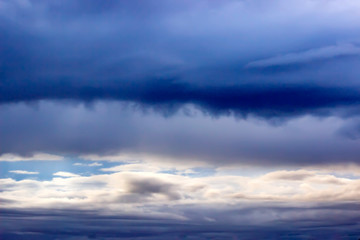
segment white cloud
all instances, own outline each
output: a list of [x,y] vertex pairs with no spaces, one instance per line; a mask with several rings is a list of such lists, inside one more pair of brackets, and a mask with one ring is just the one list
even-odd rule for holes
[[158,167],[152,166],[148,164],[143,164],[139,163],[137,164],[126,164],[113,167],[109,168],[102,168],[101,171],[108,172],[121,172],[126,171],[133,172],[157,172],[165,170],[169,170]]
[[94,163],[89,164],[81,163],[75,163],[72,165],[77,166],[83,166],[96,167],[104,165],[101,163],[96,162]]
[[355,178],[360,176],[360,164],[348,163],[346,164],[335,164],[321,165],[315,166],[317,165],[310,167],[306,167],[309,168],[314,169],[318,172],[329,173],[338,176],[350,176],[355,177]]
[[58,172],[57,172],[53,174],[54,176],[67,177],[77,177],[81,176],[73,173],[60,171]]
[[255,176],[219,175],[202,176],[198,174],[191,176],[183,175],[182,171],[167,173],[157,170],[147,169],[147,164],[143,163],[144,167],[138,164],[119,165],[121,172],[88,176],[82,176],[68,172],[58,172],[53,175],[60,177],[45,181],[33,180],[26,180],[16,181],[12,179],[0,179],[3,190],[0,194],[0,198],[17,201],[15,202],[9,201],[5,203],[7,207],[56,207],[88,209],[101,209],[105,211],[125,211],[134,212],[143,210],[149,205],[161,207],[166,206],[186,204],[202,205],[215,204],[237,204],[246,201],[266,202],[270,201],[277,202],[297,203],[356,201],[360,198],[360,178],[337,177],[336,175],[315,170],[302,169],[273,171]]
[[77,166],[86,166],[88,164],[79,163],[75,163],[72,165]]
[[17,174],[31,175],[35,175],[40,173],[38,172],[34,172],[22,170],[13,170],[9,171],[9,172]]
[[31,156],[22,156],[14,154],[8,153],[6,154],[4,154],[0,155],[0,161],[7,161],[11,162],[20,161],[55,161],[62,160],[65,158],[62,156],[55,155],[43,153],[36,153]]
[[94,163],[88,164],[88,166],[94,167],[101,166],[104,164],[96,162]]
[[302,181],[310,177],[312,177],[316,175],[316,173],[312,171],[301,170],[293,171],[289,171],[283,170],[281,171],[277,171],[269,173],[263,176],[264,179],[269,180],[277,180],[296,181]]

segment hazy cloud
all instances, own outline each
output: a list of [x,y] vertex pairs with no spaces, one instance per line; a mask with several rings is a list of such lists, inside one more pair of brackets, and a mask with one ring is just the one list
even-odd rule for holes
[[[164,117],[150,111],[145,113],[130,106],[123,105],[113,102],[98,102],[88,109],[85,105],[59,104],[43,102],[34,107],[21,104],[13,105],[10,109],[4,106],[0,108],[2,119],[2,138],[0,138],[3,154],[10,152],[31,156],[32,152],[49,152],[66,155],[83,156],[88,159],[85,155],[93,155],[92,159],[98,162],[105,160],[136,163],[147,158],[153,159],[156,168],[159,164],[167,163],[169,168],[175,167],[178,171],[184,166],[228,165],[245,163],[268,166],[273,165],[311,165],[345,163],[357,163],[360,152],[359,142],[338,134],[339,129],[352,122],[354,118],[326,117],[316,117],[308,116],[294,119],[284,122],[275,120],[273,125],[252,117],[244,120],[229,117],[209,118],[201,112],[189,106],[188,111],[180,112],[170,117]],[[21,122],[17,119],[27,119]],[[178,162],[182,164],[173,164]]]

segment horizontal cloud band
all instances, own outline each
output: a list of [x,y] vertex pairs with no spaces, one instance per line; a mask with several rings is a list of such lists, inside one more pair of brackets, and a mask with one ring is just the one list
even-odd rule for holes
[[198,87],[185,83],[180,83],[173,80],[154,80],[140,83],[119,83],[113,86],[83,86],[81,87],[71,86],[71,82],[54,84],[50,85],[45,83],[36,83],[30,88],[15,86],[3,86],[0,90],[0,99],[1,103],[6,103],[22,101],[30,101],[46,99],[49,100],[59,100],[63,99],[89,102],[97,100],[114,100],[129,101],[141,104],[147,106],[155,106],[164,110],[168,110],[186,104],[194,104],[200,107],[207,112],[216,114],[227,113],[233,113],[243,115],[252,114],[267,117],[299,115],[309,113],[314,113],[318,110],[336,107],[343,107],[358,106],[360,103],[360,91],[355,88],[342,88],[311,86],[288,85],[263,87],[253,86]]

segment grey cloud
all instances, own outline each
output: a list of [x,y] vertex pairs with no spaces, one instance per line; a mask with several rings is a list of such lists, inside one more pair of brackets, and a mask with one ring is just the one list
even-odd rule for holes
[[265,175],[264,178],[276,180],[288,180],[301,181],[306,179],[310,177],[312,177],[316,175],[314,172],[307,171],[303,171],[299,170],[301,171],[281,171],[270,173]]
[[360,48],[351,44],[340,44],[338,45],[325,47],[317,49],[311,49],[304,52],[295,53],[291,53],[274,57],[268,59],[258,60],[250,63],[245,66],[249,67],[266,67],[284,65],[299,64],[313,61],[317,61],[325,59],[350,55],[360,55]]
[[358,118],[356,118],[350,122],[342,127],[337,131],[337,134],[353,140],[357,140],[360,139],[360,119]]
[[[234,165],[287,166],[359,163],[360,147],[358,125],[360,98],[359,15],[360,3],[350,0],[256,0],[252,1],[232,0],[219,1],[165,0],[134,1],[70,0],[0,0],[0,154],[12,153],[22,155],[9,160],[34,160],[38,151],[53,154],[42,156],[42,160],[59,159],[58,155],[73,157],[86,154],[109,155],[136,153],[145,156],[159,156],[174,164],[186,164],[195,160],[214,166]],[[116,179],[116,190],[112,192],[109,174],[91,177],[57,178],[51,183],[28,180],[18,181],[1,179],[4,196],[16,197],[19,202],[6,199],[1,204],[45,206],[58,209],[0,209],[1,228],[0,238],[9,239],[82,239],[98,238],[103,239],[211,239],[306,239],[359,238],[359,204],[315,204],[270,202],[271,198],[261,196],[254,201],[239,189],[231,200],[242,204],[192,205],[175,205],[187,201],[186,194],[202,185],[183,186],[160,179],[146,178],[144,172],[141,177]],[[279,174],[274,178],[332,185],[324,191],[309,191],[304,199],[343,201],[358,199],[358,181],[347,179],[350,184],[343,188],[343,179],[302,173]],[[67,207],[130,207],[138,203],[140,214],[105,215],[96,211],[81,211]],[[205,185],[201,190],[201,196],[213,197]],[[35,189],[52,190],[41,196],[34,195]],[[37,203],[28,201],[29,196],[40,199]],[[69,183],[67,191],[56,191],[65,187],[64,182]],[[88,193],[98,189],[101,196]],[[117,191],[125,186],[126,191],[119,195]],[[20,198],[19,190],[24,190],[24,199]],[[175,204],[161,204],[163,199],[168,202]]]
[[[166,1],[101,2],[97,1],[54,1],[50,3],[33,0],[26,6],[17,5],[15,1],[5,1],[6,8],[1,13],[2,23],[0,27],[3,34],[0,40],[4,48],[0,55],[2,64],[0,92],[0,101],[4,103],[28,101],[69,99],[84,102],[107,99],[129,101],[157,108],[167,112],[189,103],[195,104],[211,115],[234,113],[241,117],[251,114],[267,117],[279,116],[284,117],[316,113],[325,108],[336,108],[350,105],[357,107],[360,101],[357,78],[359,58],[350,54],[357,47],[345,44],[359,37],[354,30],[358,29],[357,18],[345,5],[344,13],[336,11],[337,0],[332,4],[319,0],[315,5],[304,5],[302,1],[289,1],[278,0],[270,4],[260,0],[252,2],[231,0],[218,3],[203,0],[196,3],[188,1],[175,1],[170,4]],[[250,62],[273,57],[280,54],[287,61],[303,62],[313,58],[324,60],[312,66],[280,67],[265,69],[247,69],[243,67]],[[346,43],[335,46],[338,41]],[[296,56],[287,54],[299,52]],[[324,59],[333,56],[331,61]],[[259,9],[264,13],[259,15]]]
[[[21,210],[1,210],[2,229],[1,236],[8,239],[18,239],[22,237],[29,237],[37,233],[40,239],[53,239],[57,238],[68,239],[76,237],[77,239],[88,238],[111,239],[115,237],[129,239],[171,239],[176,238],[199,239],[207,239],[211,238],[224,239],[277,239],[281,237],[288,239],[304,239],[314,238],[321,239],[339,237],[343,239],[353,239],[359,236],[359,214],[356,210],[359,206],[355,203],[343,205],[324,205],[301,207],[284,207],[273,205],[265,206],[248,206],[240,208],[234,207],[217,208],[213,206],[205,206],[198,208],[194,206],[179,206],[172,211],[183,211],[188,217],[189,221],[179,221],[171,219],[131,215],[103,215],[94,211],[81,211],[72,209],[55,211],[43,209]],[[254,217],[269,218],[257,224],[249,224],[248,220]],[[204,216],[212,218],[217,222],[205,221]],[[278,218],[277,222],[271,218],[275,213]],[[20,224],[12,224],[15,219]]]
[[273,126],[255,119],[241,120],[235,120],[230,117],[211,119],[190,107],[188,113],[180,113],[167,118],[152,112],[145,113],[132,107],[113,102],[101,102],[94,104],[92,108],[87,108],[83,105],[61,104],[42,102],[35,107],[19,104],[1,107],[2,123],[1,152],[30,155],[34,152],[44,152],[63,155],[82,155],[86,154],[107,155],[115,155],[119,153],[140,153],[163,156],[171,161],[189,161],[198,160],[217,165],[244,163],[267,165],[273,164],[296,165],[309,165],[358,162],[359,150],[359,142],[342,137],[337,134],[338,129],[349,123],[352,119],[307,117],[292,120],[279,126]]
[[176,200],[181,198],[181,195],[175,190],[179,187],[173,184],[164,182],[159,180],[155,178],[138,178],[136,179],[129,179],[127,182],[127,187],[129,192],[132,193],[143,195],[162,194],[166,196],[171,200]]

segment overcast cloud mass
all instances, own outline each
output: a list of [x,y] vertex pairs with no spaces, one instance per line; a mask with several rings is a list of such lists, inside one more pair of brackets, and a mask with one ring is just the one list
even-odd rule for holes
[[360,110],[360,2],[355,0],[226,0],[222,1],[200,0],[133,0],[129,1],[75,0],[0,0],[0,239],[103,239],[360,239]]

